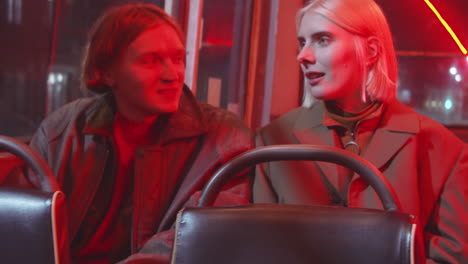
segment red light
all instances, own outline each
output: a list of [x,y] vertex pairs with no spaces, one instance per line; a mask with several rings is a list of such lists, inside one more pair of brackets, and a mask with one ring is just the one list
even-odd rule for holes
[[451,36],[458,46],[462,52],[462,53],[466,55],[468,53],[467,50],[460,41],[457,36],[454,32],[449,25],[440,14],[438,11],[434,6],[429,0],[424,0],[429,7],[437,17],[442,24]]

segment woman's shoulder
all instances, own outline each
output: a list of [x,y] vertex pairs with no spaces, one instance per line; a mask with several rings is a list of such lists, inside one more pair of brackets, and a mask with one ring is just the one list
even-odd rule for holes
[[395,108],[397,109],[394,114],[397,115],[405,115],[408,121],[418,126],[417,133],[418,137],[426,142],[425,144],[435,145],[439,145],[442,147],[448,147],[451,145],[464,145],[463,141],[460,139],[451,131],[441,123],[425,115],[418,112],[410,107],[403,104],[404,103],[399,102]]
[[320,104],[315,104],[309,107],[304,107],[302,106],[294,109],[289,112],[278,117],[273,120],[268,124],[259,129],[259,131],[265,131],[281,129],[289,130],[293,130],[298,122],[304,119],[314,120],[321,123],[323,113]]
[[310,108],[306,107],[299,107],[277,118],[268,124],[257,130],[256,135],[256,141],[259,142],[264,145],[281,144],[288,144],[294,141],[294,134],[296,130],[300,130],[304,125],[303,123],[310,123],[307,125],[312,125],[309,121],[313,120],[314,122],[321,123],[323,118],[322,117],[322,112],[320,107],[311,106]]

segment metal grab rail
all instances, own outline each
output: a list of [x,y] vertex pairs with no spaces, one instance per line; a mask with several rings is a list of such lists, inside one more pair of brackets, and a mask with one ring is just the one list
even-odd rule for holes
[[50,168],[43,158],[35,151],[27,145],[20,141],[14,138],[2,135],[0,135],[0,150],[8,152],[16,156],[25,161],[26,165],[34,171],[38,176],[40,178],[41,188],[44,191],[51,192],[60,191],[59,186]]
[[236,157],[217,170],[211,179],[205,187],[199,200],[198,206],[211,206],[222,188],[234,175],[245,169],[264,162],[300,160],[319,161],[334,163],[348,168],[356,172],[368,182],[371,187],[373,187],[382,202],[384,208],[388,211],[401,211],[401,206],[397,196],[391,185],[382,173],[368,161],[351,152],[337,148],[328,146],[288,144],[289,145],[274,145],[256,148],[241,154]]

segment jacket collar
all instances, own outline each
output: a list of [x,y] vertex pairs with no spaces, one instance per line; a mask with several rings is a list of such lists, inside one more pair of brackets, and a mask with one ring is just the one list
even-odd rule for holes
[[[207,133],[207,126],[201,109],[197,101],[187,86],[184,86],[182,95],[180,99],[178,110],[176,112],[162,115],[156,120],[155,125],[160,136],[158,143],[165,144],[171,141],[183,138],[194,137]],[[86,112],[86,123],[83,129],[83,133],[88,134],[101,135],[111,137],[113,130],[113,122],[116,110],[115,101],[113,95],[109,93],[97,99],[96,103]]]
[[[384,105],[381,121],[378,126],[366,152],[363,157],[379,168],[381,167],[401,149],[410,137],[419,131],[420,125],[413,111],[398,101],[396,100]],[[316,103],[310,109],[305,108],[300,112],[295,124],[294,131],[294,135],[299,142],[305,144],[313,144],[335,146],[338,139],[334,131],[330,134],[330,129],[323,124],[323,120],[324,112],[321,104]]]

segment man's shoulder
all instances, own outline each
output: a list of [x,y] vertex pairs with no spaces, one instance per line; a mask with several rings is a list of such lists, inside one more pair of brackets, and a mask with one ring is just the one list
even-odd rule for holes
[[216,146],[217,152],[221,155],[221,159],[224,161],[228,160],[238,154],[254,147],[254,141],[253,134],[249,127],[235,114],[227,110],[204,103],[199,103],[200,108],[203,116],[204,122],[207,127],[207,133],[205,138],[205,142],[211,142],[215,144],[206,144],[209,146]]
[[92,97],[90,98],[83,98],[77,99],[62,106],[56,110],[51,113],[45,120],[51,122],[64,121],[71,120],[69,119],[75,117],[81,113],[96,101],[96,97]]
[[218,127],[221,128],[235,128],[247,131],[248,129],[247,125],[237,115],[232,112],[225,109],[208,104],[207,103],[199,102],[199,104],[204,121],[208,126],[210,128]]
[[216,133],[219,129],[232,130],[237,130],[239,129],[246,132],[249,130],[246,124],[234,113],[225,109],[202,102],[196,99],[188,88],[184,86],[184,92],[181,98],[181,105],[179,109],[181,115],[189,116],[192,121],[198,123],[205,128],[208,133]]
[[73,122],[83,113],[92,106],[95,101],[96,103],[97,97],[91,97],[87,98],[83,98],[77,99],[62,106],[47,116],[42,123],[40,127],[54,128],[54,130],[58,132],[65,129],[69,124]]

